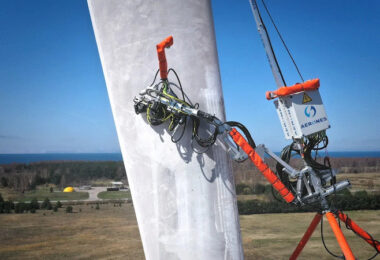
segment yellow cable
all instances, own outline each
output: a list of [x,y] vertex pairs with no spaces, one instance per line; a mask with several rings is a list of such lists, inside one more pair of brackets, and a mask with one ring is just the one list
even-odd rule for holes
[[[152,104],[149,104],[147,110],[147,120],[150,125],[151,125],[150,113],[151,105]],[[168,116],[163,118],[162,121],[163,122],[167,121],[170,117],[173,117],[173,115],[171,112]],[[164,116],[166,115],[166,111],[162,106],[162,111],[164,112]]]

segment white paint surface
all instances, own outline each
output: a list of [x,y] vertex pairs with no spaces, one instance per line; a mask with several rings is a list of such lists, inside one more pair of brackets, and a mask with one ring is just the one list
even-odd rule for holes
[[229,159],[226,153],[217,144],[204,155],[193,153],[190,144],[191,132],[187,131],[179,144],[172,143],[165,126],[150,127],[141,115],[136,115],[133,108],[133,97],[150,84],[158,67],[158,63],[155,45],[171,34],[174,38],[174,45],[166,51],[168,66],[175,68],[181,79],[184,88],[191,100],[199,103],[202,110],[213,113],[223,120],[225,116],[210,1],[206,0],[179,1],[131,0],[88,0],[90,12],[104,73],[121,149],[130,185],[146,259],[242,259],[243,255],[233,178]]

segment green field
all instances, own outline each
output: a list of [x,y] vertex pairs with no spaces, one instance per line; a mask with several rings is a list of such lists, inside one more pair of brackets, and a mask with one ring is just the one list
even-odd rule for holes
[[131,195],[129,191],[103,191],[98,194],[98,198],[103,199],[130,199],[131,197]]
[[67,193],[59,191],[50,192],[49,188],[43,187],[45,188],[39,188],[35,190],[27,191],[23,193],[14,191],[9,189],[0,189],[0,192],[6,201],[7,199],[20,202],[24,202],[32,200],[33,198],[37,198],[37,200],[42,201],[46,198],[48,198],[52,201],[56,201],[61,200],[59,201],[72,200],[80,200],[87,199],[89,196],[88,192],[75,192]]
[[[65,209],[61,208],[58,212],[39,210],[34,214],[27,213],[23,214],[0,214],[0,240],[2,244],[0,248],[0,255],[2,259],[66,259],[70,258],[79,259],[144,259],[144,255],[136,220],[132,204],[123,204],[120,208],[112,203],[108,204],[100,204],[99,210],[92,204],[74,206],[74,213],[65,213]],[[241,216],[240,219],[245,259],[288,259],[313,217],[315,213],[296,213],[292,214],[269,214]],[[378,240],[380,236],[380,210],[378,211],[365,211],[345,212],[361,226],[370,232]],[[324,249],[320,237],[320,229],[317,228],[310,241],[305,248],[299,259],[333,259]],[[360,259],[366,259],[375,251],[352,232],[342,228],[356,257]],[[338,253],[339,249],[329,226],[325,224],[325,236],[327,245],[333,252]]]

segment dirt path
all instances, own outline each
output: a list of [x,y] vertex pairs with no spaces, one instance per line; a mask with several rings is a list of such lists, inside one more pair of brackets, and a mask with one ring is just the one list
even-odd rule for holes
[[[87,190],[85,191],[89,193],[89,198],[82,201],[95,201],[100,200],[97,196],[100,192],[105,191],[108,189],[105,187],[93,187],[89,190]],[[75,189],[79,191],[79,188],[75,188]]]

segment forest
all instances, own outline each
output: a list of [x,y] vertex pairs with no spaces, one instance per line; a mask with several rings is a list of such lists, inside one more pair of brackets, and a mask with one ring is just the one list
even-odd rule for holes
[[124,166],[122,162],[106,161],[60,161],[58,162],[52,161],[50,162],[41,162],[26,164],[12,164],[0,165],[0,185],[3,187],[8,187],[18,191],[22,191],[34,189],[38,185],[49,183],[55,184],[59,187],[84,185],[88,185],[91,180],[102,179],[108,179],[118,181],[122,180],[126,183],[126,175]]

